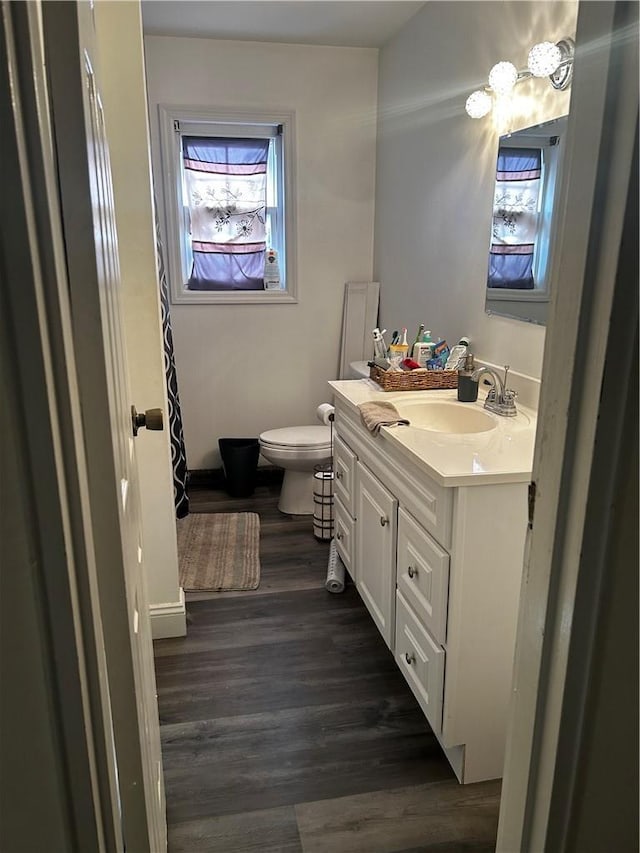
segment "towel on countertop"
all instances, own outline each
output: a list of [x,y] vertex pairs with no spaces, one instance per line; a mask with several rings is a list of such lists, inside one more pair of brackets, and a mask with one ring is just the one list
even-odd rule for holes
[[380,426],[409,425],[409,420],[401,417],[395,406],[391,402],[383,401],[361,403],[358,405],[362,420],[367,429],[375,435],[379,434]]

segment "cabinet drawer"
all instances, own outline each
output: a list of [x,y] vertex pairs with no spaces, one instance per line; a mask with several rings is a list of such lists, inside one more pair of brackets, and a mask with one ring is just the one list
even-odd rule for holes
[[395,658],[434,732],[440,735],[442,726],[442,712],[445,658],[445,652],[431,637],[415,616],[399,590],[396,605],[396,629]]
[[343,505],[340,499],[336,498],[334,504],[334,536],[338,553],[342,560],[346,568],[354,581],[358,580],[354,575],[354,521]]
[[397,564],[397,586],[420,619],[438,643],[446,643],[447,613],[450,557],[420,525],[404,510],[400,507],[398,519]]
[[340,500],[351,516],[355,518],[355,469],[357,457],[339,436],[334,437],[333,457],[334,477],[334,493]]

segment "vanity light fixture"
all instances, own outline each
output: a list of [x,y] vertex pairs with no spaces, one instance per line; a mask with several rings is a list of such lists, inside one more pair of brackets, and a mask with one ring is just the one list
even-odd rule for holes
[[567,37],[556,43],[546,41],[535,44],[528,53],[527,70],[519,71],[511,62],[502,61],[493,66],[489,74],[487,87],[475,91],[466,99],[465,110],[470,117],[478,119],[484,117],[493,109],[495,97],[509,95],[519,82],[532,77],[541,78],[547,77],[554,88],[563,91],[571,84],[575,45],[573,39]]
[[562,60],[562,54],[560,48],[553,42],[546,41],[537,44],[532,47],[528,55],[527,68],[534,77],[543,77],[552,75],[558,68]]
[[516,67],[510,62],[506,61],[502,61],[493,66],[489,74],[488,80],[490,88],[498,95],[508,95],[515,86],[518,80],[518,72]]
[[468,97],[465,106],[466,111],[471,118],[482,118],[490,112],[493,106],[492,98],[488,92],[483,90],[476,90]]

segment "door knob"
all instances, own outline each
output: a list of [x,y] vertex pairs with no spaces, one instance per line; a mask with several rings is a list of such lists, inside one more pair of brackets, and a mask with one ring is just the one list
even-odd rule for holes
[[147,410],[143,413],[138,413],[135,407],[132,404],[131,411],[133,435],[137,436],[139,428],[145,427],[149,430],[159,431],[164,429],[163,416],[163,412],[161,408],[155,408]]

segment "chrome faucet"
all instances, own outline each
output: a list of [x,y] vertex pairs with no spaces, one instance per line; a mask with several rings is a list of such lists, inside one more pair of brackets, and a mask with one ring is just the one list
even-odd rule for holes
[[487,395],[484,405],[484,408],[500,416],[507,417],[515,417],[517,413],[515,402],[517,396],[516,392],[507,388],[507,378],[509,369],[509,365],[505,365],[505,370],[504,381],[492,368],[482,367],[475,370],[472,375],[473,381],[478,382],[481,376],[486,374],[491,377],[493,384]]

